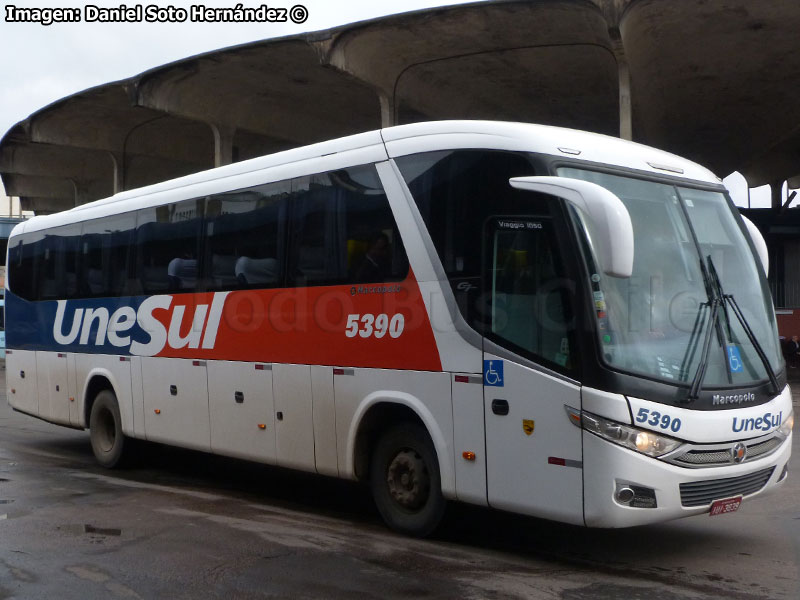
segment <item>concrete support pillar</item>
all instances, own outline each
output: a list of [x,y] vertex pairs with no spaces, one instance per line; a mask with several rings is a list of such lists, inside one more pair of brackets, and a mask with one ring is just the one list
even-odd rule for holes
[[378,94],[380,104],[381,116],[381,128],[390,127],[396,125],[397,123],[393,100],[389,95],[382,91],[381,90]]
[[777,211],[781,211],[783,202],[782,192],[782,188],[785,180],[778,180],[770,183],[771,195],[771,206],[772,210]]
[[631,80],[630,71],[618,23],[615,16],[614,25],[609,26],[609,34],[612,44],[612,48],[616,61],[618,69],[618,90],[619,112],[619,138],[626,140],[633,140],[632,121]]
[[233,163],[233,142],[236,128],[234,127],[210,123],[214,139],[214,167],[224,166]]
[[88,186],[83,182],[78,181],[70,179],[74,192],[74,206],[78,206],[86,203],[90,201],[88,190]]
[[320,58],[321,64],[330,66],[368,86],[373,89],[378,98],[380,109],[380,128],[395,126],[398,122],[394,93],[384,91],[396,87],[397,74],[393,81],[385,81],[381,84],[375,81],[377,73],[370,68],[363,65],[355,66],[351,65],[348,56],[347,42],[339,43],[347,38],[336,36],[314,43]]
[[120,152],[108,152],[110,159],[111,159],[113,171],[112,175],[113,179],[113,194],[121,193],[124,189],[124,174],[125,168],[124,153]]
[[619,112],[620,138],[626,140],[633,140],[632,123],[632,113],[631,96],[630,73],[627,60],[623,57],[618,56],[619,101]]

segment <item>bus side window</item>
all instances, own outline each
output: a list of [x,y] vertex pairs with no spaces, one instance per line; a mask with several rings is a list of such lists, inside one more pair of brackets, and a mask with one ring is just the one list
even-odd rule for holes
[[8,279],[7,284],[12,292],[20,297],[30,301],[35,300],[34,244],[33,233],[16,237],[9,249],[8,262]]
[[390,207],[374,166],[366,165],[297,179],[293,181],[291,202],[289,272],[290,285],[330,285],[400,281],[408,275],[408,260]]
[[42,237],[35,233],[28,233],[19,237],[17,242],[10,248],[8,260],[8,282],[6,283],[11,291],[21,298],[32,301],[36,300],[36,260],[37,244]]
[[136,218],[135,212],[85,222],[83,226],[81,241],[81,267],[79,279],[81,285],[80,294],[84,296],[110,296],[135,293],[130,276],[130,257]]
[[198,263],[201,225],[204,200],[189,200],[172,204],[139,210],[137,214],[136,243],[136,266],[137,274],[142,290],[146,295],[168,292],[194,291],[198,281]]
[[212,196],[206,201],[206,215],[205,280],[208,291],[225,290],[253,287],[277,287],[283,284],[284,244],[284,220],[286,201],[290,187],[290,182],[278,182]]
[[76,297],[78,293],[77,286],[77,271],[78,249],[80,229],[80,225],[70,225],[49,230],[46,235],[35,243],[35,265],[34,270],[35,276],[36,300],[50,300]]
[[[462,316],[471,327],[516,352],[536,360],[541,359],[557,370],[570,370],[577,364],[573,357],[572,291],[576,281],[563,268],[553,217],[560,214],[558,200],[550,196],[518,190],[509,185],[511,177],[542,174],[528,155],[514,152],[485,150],[458,150],[424,153],[395,159],[430,234]],[[534,228],[523,234],[500,230],[495,238],[486,234],[486,227],[495,222],[499,216],[521,223],[530,222]],[[552,246],[541,245],[546,238]]]
[[457,150],[432,152],[406,156],[395,159],[429,232],[463,317],[472,327],[481,332],[485,330],[488,317],[482,281],[482,244],[484,224],[491,215],[551,215],[551,203],[546,196],[512,188],[507,181],[512,177],[539,174],[527,154],[502,151],[480,150]]
[[486,335],[501,344],[525,356],[544,360],[567,370],[575,365],[574,355],[572,306],[571,297],[575,290],[567,278],[557,250],[558,246],[550,219],[524,220],[520,218],[513,223],[529,226],[523,229],[504,229],[501,224],[511,219],[497,218],[487,223],[486,283],[489,288],[490,323]]

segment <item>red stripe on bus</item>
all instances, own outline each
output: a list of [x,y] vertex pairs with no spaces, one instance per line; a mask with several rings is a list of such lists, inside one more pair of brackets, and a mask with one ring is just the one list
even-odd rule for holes
[[[271,363],[331,365],[342,364],[344,356],[348,365],[357,368],[380,368],[441,372],[441,360],[422,294],[412,272],[401,282],[350,286],[344,285],[278,289],[238,290],[227,293],[221,313],[211,333],[204,328],[201,336],[192,329],[195,316],[200,309],[207,311],[214,301],[214,293],[175,294],[169,309],[153,310],[153,317],[161,323],[165,332],[172,331],[180,338],[189,337],[189,343],[175,348],[166,345],[155,355],[160,357]],[[184,307],[182,322],[171,323],[178,306]]]

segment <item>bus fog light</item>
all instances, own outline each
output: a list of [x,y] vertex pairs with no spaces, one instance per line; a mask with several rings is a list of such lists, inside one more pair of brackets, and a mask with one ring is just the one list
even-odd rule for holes
[[617,501],[624,504],[628,504],[634,498],[635,494],[633,490],[629,487],[623,487],[618,489],[616,493],[616,497]]
[[655,490],[649,487],[633,485],[622,483],[617,483],[614,497],[617,502],[632,508],[657,508],[657,503]]
[[784,467],[779,478],[778,477],[778,482],[783,481],[788,475],[788,462]]

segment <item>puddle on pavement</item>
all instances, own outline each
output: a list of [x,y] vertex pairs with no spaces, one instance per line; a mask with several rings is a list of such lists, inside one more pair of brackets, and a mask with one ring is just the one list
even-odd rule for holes
[[89,524],[71,524],[57,527],[58,530],[67,534],[76,535],[88,534],[104,536],[121,536],[122,532],[120,528],[99,527]]
[[96,527],[87,523],[84,527],[84,532],[98,535],[115,536],[121,536],[122,532],[120,528],[106,528]]

